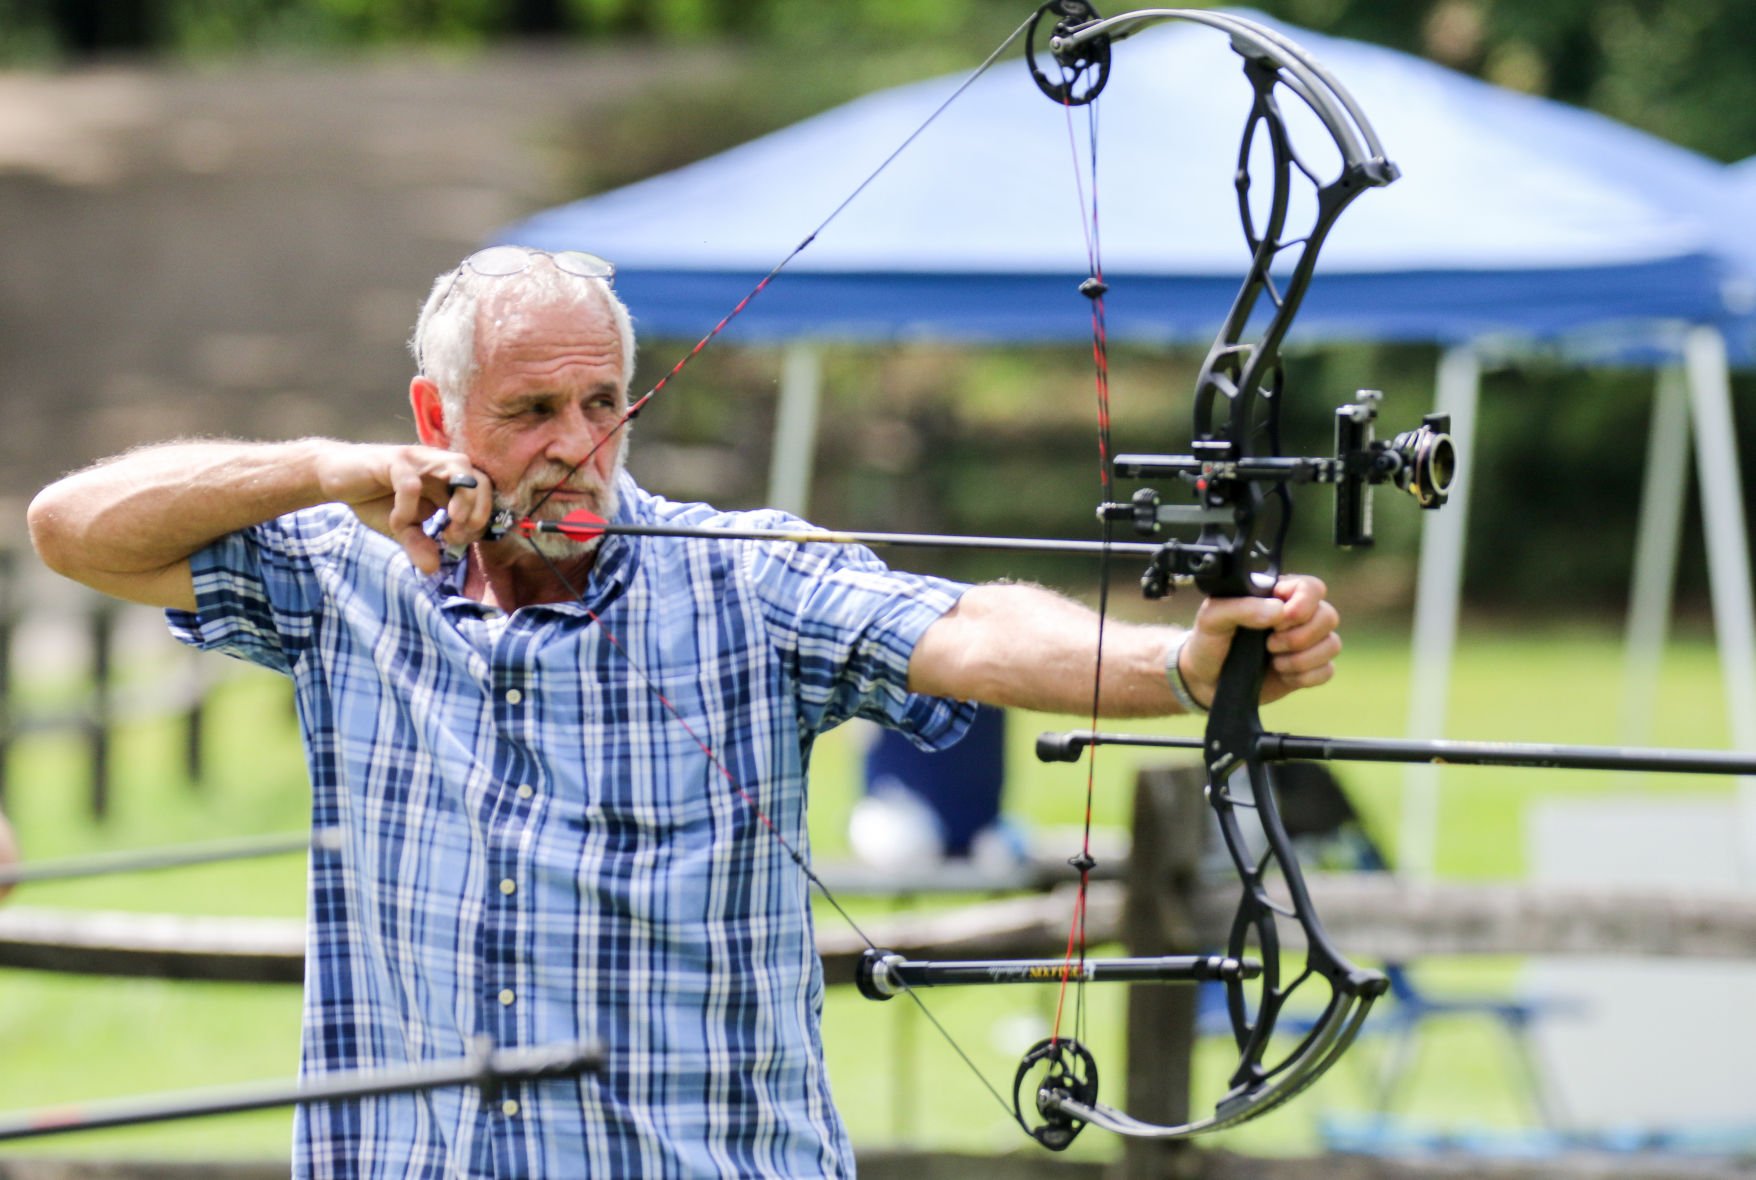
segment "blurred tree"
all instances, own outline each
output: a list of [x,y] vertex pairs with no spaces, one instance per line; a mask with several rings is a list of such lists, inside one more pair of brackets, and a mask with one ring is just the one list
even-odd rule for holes
[[1352,0],[1269,0],[1263,7],[1297,23],[1414,52],[1500,85],[1587,107],[1728,162],[1756,151],[1756,73],[1749,68],[1751,48],[1756,45],[1756,7],[1747,0],[1694,0],[1684,5],[1661,0],[1436,0],[1416,4],[1388,5]]
[[152,0],[57,0],[49,5],[48,14],[58,46],[70,56],[81,57],[115,50],[134,51],[155,48],[159,41],[159,5]]
[[[505,36],[633,37],[696,41],[735,36],[807,57],[833,54],[861,80],[872,56],[913,61],[917,75],[947,69],[988,47],[1029,12],[1028,0],[835,0],[475,0],[0,0],[0,61],[39,57],[45,40],[67,57],[156,49],[210,53],[288,44],[373,44],[408,40],[468,43]],[[1756,44],[1756,5],[1747,0],[1466,0],[1421,0],[1397,5],[1360,0],[1259,0],[1269,14],[1315,30],[1386,44],[1508,87],[1583,105],[1726,161],[1756,153],[1756,72],[1749,68],[1750,48]]]
[[525,36],[549,37],[566,34],[572,30],[571,15],[566,0],[514,0],[509,6],[508,28],[511,32]]

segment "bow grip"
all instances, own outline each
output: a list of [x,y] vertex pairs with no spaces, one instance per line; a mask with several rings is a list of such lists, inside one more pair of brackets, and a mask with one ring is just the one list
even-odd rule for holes
[[1218,679],[1206,730],[1206,754],[1211,781],[1217,785],[1235,766],[1253,757],[1262,730],[1259,713],[1259,700],[1268,665],[1267,643],[1271,632],[1240,627],[1234,634],[1231,646]]

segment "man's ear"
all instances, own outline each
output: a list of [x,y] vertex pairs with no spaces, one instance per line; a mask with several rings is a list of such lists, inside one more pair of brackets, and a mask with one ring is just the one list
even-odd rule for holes
[[431,379],[417,375],[410,382],[410,401],[419,438],[425,446],[451,450],[450,433],[446,425],[443,405],[437,385]]

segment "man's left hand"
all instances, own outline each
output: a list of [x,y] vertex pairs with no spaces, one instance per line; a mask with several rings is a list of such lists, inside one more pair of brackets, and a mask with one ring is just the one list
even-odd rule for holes
[[1335,674],[1333,661],[1342,649],[1336,609],[1326,600],[1327,588],[1320,579],[1307,575],[1286,575],[1278,580],[1271,597],[1207,598],[1201,605],[1179,658],[1183,676],[1195,698],[1204,705],[1211,704],[1224,660],[1239,627],[1272,631],[1267,647],[1271,658],[1260,699],[1265,704],[1295,691],[1327,683]]

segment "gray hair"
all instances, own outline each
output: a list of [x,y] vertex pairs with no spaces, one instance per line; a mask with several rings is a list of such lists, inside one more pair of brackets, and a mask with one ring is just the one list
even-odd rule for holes
[[545,251],[532,250],[530,264],[521,272],[506,276],[481,275],[463,263],[437,277],[424,303],[409,344],[418,372],[437,384],[448,429],[459,420],[470,389],[480,369],[475,343],[478,312],[484,298],[494,293],[528,307],[597,302],[609,312],[623,346],[623,395],[634,373],[636,342],[630,314],[607,280],[579,276],[560,270]]

